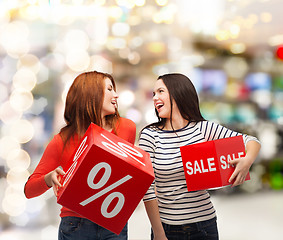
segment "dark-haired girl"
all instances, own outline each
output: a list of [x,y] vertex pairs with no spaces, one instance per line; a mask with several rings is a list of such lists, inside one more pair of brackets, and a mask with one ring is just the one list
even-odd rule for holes
[[199,100],[195,89],[190,79],[181,74],[167,74],[159,77],[155,84],[153,94],[153,100],[158,121],[145,127],[141,132],[139,142],[139,146],[150,154],[155,174],[155,180],[147,192],[144,198],[145,207],[151,224],[152,230],[151,238],[155,240],[163,240],[167,239],[172,240],[198,240],[202,239],[213,240],[219,239],[216,218],[215,210],[211,202],[209,194],[206,190],[189,192],[187,190],[183,164],[181,158],[180,147],[191,144],[240,135],[242,135],[246,149],[246,157],[235,159],[229,163],[236,166],[234,171],[229,180],[234,187],[244,182],[249,169],[256,158],[260,149],[260,142],[254,137],[243,134],[238,133],[213,122],[207,121],[202,117],[199,107]]
[[[94,123],[133,144],[135,143],[136,128],[135,124],[130,120],[120,117],[117,110],[117,96],[115,83],[113,77],[108,74],[94,71],[83,73],[76,77],[68,92],[65,107],[64,117],[67,124],[61,130],[49,143],[37,167],[26,183],[24,191],[27,198],[32,198],[40,195],[52,187],[56,196],[59,187],[61,187],[58,177],[64,173],[58,166],[64,167],[71,158],[73,153],[90,124]],[[83,217],[69,209],[62,207],[60,215],[61,221],[59,228],[59,240],[84,240],[127,239],[127,223],[119,235],[117,235],[89,220]]]

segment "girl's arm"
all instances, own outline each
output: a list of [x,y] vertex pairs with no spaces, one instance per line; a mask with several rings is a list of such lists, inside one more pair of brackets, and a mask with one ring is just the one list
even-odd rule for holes
[[232,186],[236,186],[244,183],[246,177],[251,166],[255,160],[259,152],[260,148],[260,143],[257,138],[252,136],[236,132],[220,125],[216,123],[208,121],[204,121],[199,123],[200,129],[203,134],[206,141],[214,140],[224,138],[242,135],[244,142],[246,150],[246,156],[242,158],[236,159],[229,163],[236,165],[235,169],[229,180],[229,182],[233,183]]
[[235,169],[232,175],[229,180],[229,182],[233,182],[232,187],[244,183],[246,177],[248,173],[251,166],[255,160],[258,154],[261,147],[260,143],[257,142],[257,141],[251,140],[246,144],[246,156],[242,158],[235,159],[230,161],[230,164],[232,164],[236,165]]
[[151,226],[153,230],[154,236],[154,240],[167,240],[162,224],[160,218],[158,204],[156,199],[152,199],[154,200],[151,200],[144,202],[145,208],[151,224]]
[[[144,197],[144,203],[147,214],[150,221],[151,225],[154,235],[154,240],[167,240],[161,221],[160,217],[158,204],[156,196],[155,185],[155,180],[154,180]],[[154,132],[149,129],[144,129],[141,133],[139,140],[139,147],[143,149],[145,151],[149,153],[153,166],[153,170],[154,168],[155,150],[155,145]]]
[[55,173],[58,173],[57,168],[60,164],[59,160],[61,157],[61,148],[63,145],[61,138],[56,135],[49,143],[46,148],[41,159],[36,168],[27,181],[24,188],[24,193],[27,198],[33,198],[38,196],[42,194],[52,187],[53,187],[54,177]]

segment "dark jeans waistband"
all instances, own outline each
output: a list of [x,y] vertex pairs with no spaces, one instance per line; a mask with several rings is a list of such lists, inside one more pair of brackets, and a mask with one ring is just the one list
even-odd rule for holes
[[166,230],[170,231],[170,229],[174,228],[176,230],[183,230],[185,231],[191,229],[195,229],[199,230],[208,226],[216,222],[216,217],[213,218],[208,220],[192,223],[181,225],[172,225],[164,223],[162,223],[163,227],[166,232]]

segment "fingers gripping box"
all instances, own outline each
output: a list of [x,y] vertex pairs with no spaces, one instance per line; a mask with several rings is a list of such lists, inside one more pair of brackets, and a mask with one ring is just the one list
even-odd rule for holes
[[92,123],[86,132],[72,158],[68,167],[64,170],[66,173],[61,180],[63,187],[59,190],[57,198],[58,203],[76,212],[86,218],[117,234],[119,234],[154,179],[154,175],[150,158],[148,153],[130,143],[107,131]]
[[[245,148],[242,136],[234,136],[236,137],[225,138],[217,140],[200,143],[184,146],[180,148],[187,185],[188,191],[193,191],[214,188],[222,187],[230,184],[229,179],[236,168],[228,163],[235,159],[240,158],[245,156]],[[249,180],[250,178],[249,173],[245,180]]]

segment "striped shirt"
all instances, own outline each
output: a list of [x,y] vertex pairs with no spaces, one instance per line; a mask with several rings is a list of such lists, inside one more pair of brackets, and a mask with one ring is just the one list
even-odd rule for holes
[[213,122],[207,121],[201,121],[197,123],[191,122],[183,128],[175,131],[162,130],[153,127],[149,127],[142,130],[139,142],[139,147],[149,153],[151,158],[155,175],[155,179],[142,200],[147,201],[158,198],[158,202],[161,221],[168,224],[179,225],[208,220],[216,216],[214,207],[210,199],[209,193],[205,190],[188,192],[186,182],[180,150],[181,146],[235,136],[242,135],[245,146],[248,141],[252,140],[259,141],[254,137],[238,133]]

